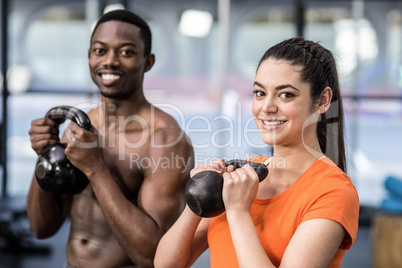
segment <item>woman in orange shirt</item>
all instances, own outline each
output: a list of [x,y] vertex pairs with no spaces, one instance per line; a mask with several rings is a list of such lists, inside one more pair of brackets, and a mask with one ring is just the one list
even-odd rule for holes
[[190,267],[201,254],[210,247],[211,267],[299,267],[340,267],[345,253],[354,244],[358,226],[359,204],[357,193],[346,172],[342,103],[335,60],[332,53],[317,43],[299,38],[293,38],[282,42],[268,49],[260,61],[254,84],[254,97],[252,111],[264,142],[274,147],[274,155],[270,157],[256,157],[248,160],[267,164],[269,171],[267,178],[260,183],[254,170],[249,164],[235,170],[232,166],[226,167],[222,159],[206,164],[199,165],[192,171],[192,175],[204,170],[213,170],[223,174],[224,182],[222,195],[226,211],[222,214],[213,218],[202,218],[194,214],[187,206],[178,220],[164,236],[158,246],[155,259],[155,267]]

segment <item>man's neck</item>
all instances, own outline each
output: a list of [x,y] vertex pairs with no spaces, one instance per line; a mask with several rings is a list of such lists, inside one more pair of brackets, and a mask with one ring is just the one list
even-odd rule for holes
[[101,108],[103,111],[104,115],[109,116],[126,116],[139,115],[143,109],[149,108],[150,104],[147,100],[142,92],[137,94],[134,94],[127,98],[107,98],[101,95]]
[[151,104],[147,101],[144,95],[137,95],[134,99],[134,97],[127,99],[123,100],[119,99],[101,97],[101,104],[98,111],[99,113],[98,117],[100,125],[108,129],[111,127],[119,129],[119,126],[122,125],[126,128],[136,122],[141,125],[141,123],[146,124],[149,117],[149,112],[151,108]]

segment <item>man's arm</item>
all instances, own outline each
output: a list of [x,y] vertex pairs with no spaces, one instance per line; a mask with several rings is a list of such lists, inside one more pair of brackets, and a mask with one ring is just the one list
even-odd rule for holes
[[[185,184],[189,177],[189,173],[193,165],[192,148],[184,137],[172,146],[161,148],[149,148],[147,157],[156,161],[171,158],[172,154],[183,161],[176,166],[172,162],[171,168],[164,168],[160,166],[151,166],[144,170],[144,179],[138,197],[137,207],[127,199],[114,179],[108,168],[105,164],[99,148],[83,149],[72,146],[67,146],[66,153],[73,164],[84,172],[90,181],[98,202],[113,233],[120,244],[133,262],[141,267],[152,267],[156,248],[161,237],[179,216],[185,206],[184,193]],[[177,133],[162,130],[155,133],[155,139],[162,139],[167,145],[178,138]],[[95,138],[83,137],[91,134],[74,125],[72,131],[81,141],[93,142]],[[83,159],[91,165],[87,165],[83,163]],[[78,153],[82,155],[74,160]]]
[[30,227],[31,230],[35,237],[41,239],[50,237],[56,233],[62,225],[69,214],[72,204],[72,197],[65,195],[59,195],[48,193],[42,190],[38,184],[34,174],[27,198],[27,211]]
[[[181,140],[177,140],[179,134],[162,130],[155,133],[154,142],[156,146],[150,148],[149,153],[151,164],[144,172],[145,178],[138,197],[138,206],[148,213],[156,222],[161,229],[163,234],[171,227],[181,214],[185,207],[186,203],[184,193],[185,187],[190,177],[190,172],[194,166],[194,159],[192,145],[187,141],[184,135]],[[165,147],[158,147],[158,144],[169,144]]]
[[[30,227],[35,237],[40,238],[46,238],[51,236],[58,231],[68,215],[70,211],[72,203],[72,197],[64,195],[56,195],[43,191],[37,182],[35,174],[32,179],[27,198],[27,211]],[[32,121],[29,133],[32,147],[39,156],[46,148],[59,142],[58,131],[59,124],[49,119],[43,118]]]

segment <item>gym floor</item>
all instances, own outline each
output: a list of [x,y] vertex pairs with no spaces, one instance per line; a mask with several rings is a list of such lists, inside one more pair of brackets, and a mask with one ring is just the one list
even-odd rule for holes
[[[32,237],[29,231],[29,227],[26,215],[23,210],[18,211],[15,207],[13,209],[14,213],[12,225],[7,224],[7,216],[11,213],[5,213],[4,206],[4,202],[1,202],[3,206],[0,206],[0,267],[9,268],[62,268],[66,260],[65,253],[65,245],[67,238],[70,224],[67,220],[58,233],[51,238],[42,240],[38,240]],[[357,240],[351,249],[347,252],[343,263],[342,268],[350,268],[361,267],[368,268],[372,266],[371,255],[371,229],[368,220],[361,222],[357,236]],[[206,268],[210,267],[209,254],[207,250],[197,261],[192,267],[195,268]],[[20,200],[17,206],[21,208],[25,205],[24,200]],[[14,241],[10,247],[10,242],[19,237],[18,242]]]

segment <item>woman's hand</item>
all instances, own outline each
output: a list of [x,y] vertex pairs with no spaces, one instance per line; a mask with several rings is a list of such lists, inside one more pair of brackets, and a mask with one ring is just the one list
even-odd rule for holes
[[252,204],[257,194],[259,185],[259,180],[258,176],[253,167],[251,167],[248,163],[241,168],[223,173],[224,182],[223,187],[223,199],[227,213],[228,213],[232,210],[248,211],[249,213]]
[[191,170],[190,175],[192,177],[196,174],[202,171],[214,171],[222,174],[226,172],[230,172],[234,170],[233,166],[226,167],[224,160],[221,158],[220,158],[208,163],[202,163],[198,164],[195,168]]

